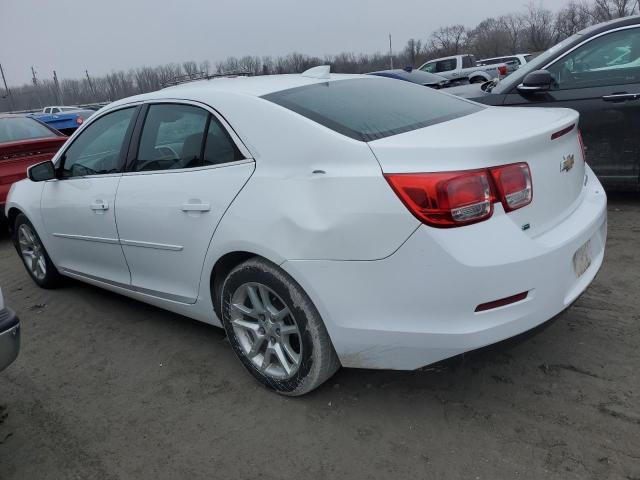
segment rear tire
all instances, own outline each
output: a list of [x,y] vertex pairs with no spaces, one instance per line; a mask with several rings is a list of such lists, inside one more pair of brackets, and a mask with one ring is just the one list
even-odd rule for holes
[[15,247],[19,254],[27,271],[36,284],[43,288],[48,289],[55,288],[61,285],[62,278],[52,262],[35,229],[27,217],[23,214],[20,214],[16,217],[13,231],[13,240]]
[[268,261],[255,257],[237,266],[229,274],[222,285],[222,321],[232,348],[246,369],[266,387],[282,395],[297,396],[308,393],[330,378],[340,367],[339,361],[318,311],[301,287],[284,271]]

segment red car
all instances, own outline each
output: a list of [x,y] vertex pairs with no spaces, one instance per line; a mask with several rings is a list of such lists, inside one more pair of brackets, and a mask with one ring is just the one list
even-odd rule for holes
[[68,137],[54,129],[32,118],[17,115],[5,114],[0,114],[0,217],[4,216],[4,205],[10,188],[12,184],[26,177],[27,168],[34,164],[51,159],[58,150],[65,142]]

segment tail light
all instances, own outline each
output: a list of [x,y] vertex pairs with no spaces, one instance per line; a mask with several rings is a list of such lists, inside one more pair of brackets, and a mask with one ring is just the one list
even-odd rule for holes
[[78,116],[77,118],[76,116],[76,121],[77,125],[81,125],[83,122],[84,121],[82,117]]
[[584,162],[586,162],[586,149],[584,145],[583,138],[580,130],[578,130],[578,137],[581,149],[582,157]]
[[506,65],[499,65],[498,68],[499,75],[504,76],[506,76],[508,71]]
[[533,191],[532,186],[531,175],[529,167],[526,163],[518,163],[490,169],[491,174],[506,213],[523,207],[531,203]]
[[500,201],[507,212],[521,208],[531,203],[533,192],[530,170],[525,162],[487,169],[464,171],[429,173],[386,174],[385,178],[400,199],[414,216],[427,225],[440,228],[448,228],[473,224],[490,218],[493,213],[493,203]]

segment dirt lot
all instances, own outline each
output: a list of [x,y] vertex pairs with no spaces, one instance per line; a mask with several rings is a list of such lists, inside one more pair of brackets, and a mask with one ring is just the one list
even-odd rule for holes
[[63,290],[39,291],[27,276],[6,235],[0,238],[0,282],[9,304],[17,310],[23,322],[23,349],[17,362],[0,375],[0,479],[141,478],[165,479],[188,478],[386,478],[573,479],[602,478],[640,479],[640,231],[640,203],[635,196],[621,196],[610,200],[609,239],[605,266],[585,295],[569,310],[533,336],[447,362],[432,372],[393,372],[343,370],[318,391],[299,399],[280,398],[257,385],[234,357],[222,331],[83,284],[71,282]]

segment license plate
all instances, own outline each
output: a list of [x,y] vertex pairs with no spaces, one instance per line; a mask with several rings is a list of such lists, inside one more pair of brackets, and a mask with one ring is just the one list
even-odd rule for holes
[[573,266],[577,277],[582,276],[590,266],[592,261],[591,256],[591,243],[592,242],[588,241],[576,251],[573,257]]

